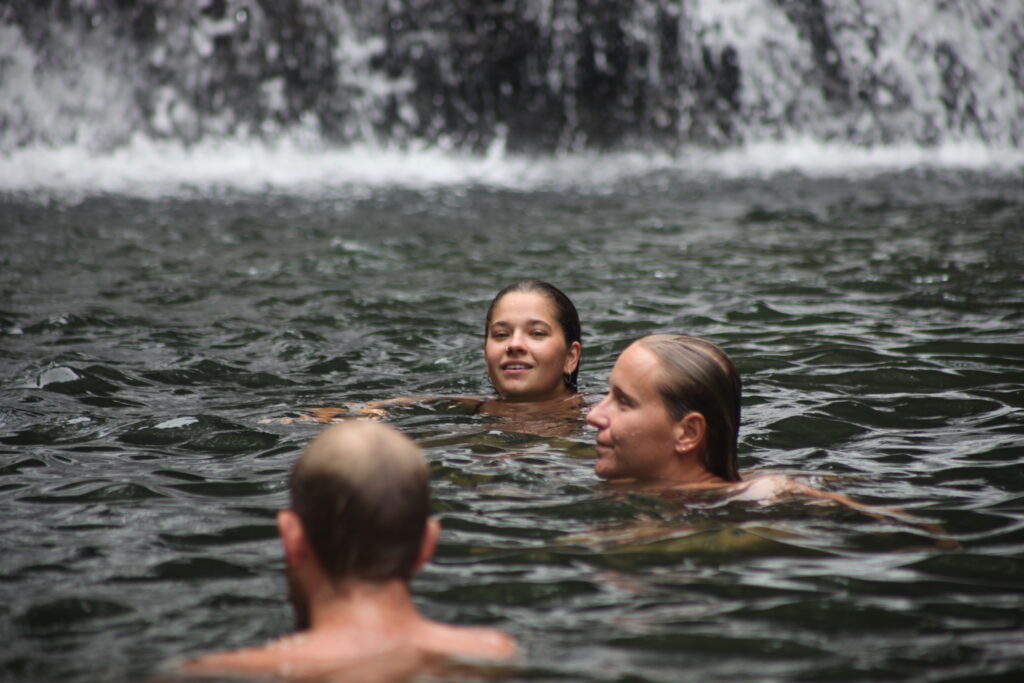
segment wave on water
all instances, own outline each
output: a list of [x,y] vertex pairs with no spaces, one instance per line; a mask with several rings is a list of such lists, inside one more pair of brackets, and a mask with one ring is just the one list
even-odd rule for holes
[[806,139],[753,143],[722,150],[694,149],[684,154],[582,152],[543,156],[508,153],[498,144],[481,155],[434,146],[416,146],[403,149],[358,145],[328,150],[290,137],[276,144],[238,140],[211,141],[192,145],[138,138],[132,144],[101,154],[82,146],[23,148],[0,157],[0,192],[78,194],[110,193],[145,197],[237,191],[244,192],[277,191],[321,194],[351,188],[403,187],[415,189],[438,187],[479,186],[519,190],[558,189],[575,190],[598,189],[651,174],[668,173],[687,178],[734,178],[795,172],[813,176],[857,176],[922,169],[966,170],[998,174],[1017,174],[1024,170],[1024,149],[996,149],[980,143],[963,142],[926,147],[911,144],[871,148]]

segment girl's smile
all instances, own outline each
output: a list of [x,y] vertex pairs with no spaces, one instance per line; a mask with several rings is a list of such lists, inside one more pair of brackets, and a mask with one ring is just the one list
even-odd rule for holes
[[551,302],[542,293],[513,291],[506,294],[494,307],[485,343],[484,354],[489,376],[493,385],[503,399],[511,401],[544,401],[567,395],[572,392],[566,385],[564,376],[574,370],[579,360],[580,346],[578,342],[567,345],[564,332],[556,318]]

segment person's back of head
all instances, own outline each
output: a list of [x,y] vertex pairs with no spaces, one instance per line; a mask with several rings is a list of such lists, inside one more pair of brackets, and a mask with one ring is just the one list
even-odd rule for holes
[[311,442],[294,467],[290,482],[292,508],[300,519],[314,553],[330,580],[338,584],[349,579],[376,581],[396,579],[410,580],[419,556],[425,527],[430,511],[429,474],[425,460],[418,446],[410,439],[391,427],[374,422],[352,421],[328,427]]
[[726,481],[738,481],[737,448],[741,403],[741,382],[739,374],[731,360],[722,350],[707,340],[683,335],[658,334],[645,337],[637,342],[655,354],[665,370],[665,376],[659,387],[659,391],[673,419],[678,420],[691,411],[701,413],[707,424],[705,447],[700,457],[704,468]]
[[352,420],[328,427],[313,439],[294,466],[290,482],[292,506],[276,516],[286,559],[289,597],[296,611],[296,625],[303,637],[285,637],[263,646],[207,655],[185,663],[181,670],[190,674],[261,677],[313,680],[405,680],[441,661],[437,658],[456,655],[503,659],[516,655],[516,641],[494,629],[457,627],[423,618],[413,603],[407,580],[432,555],[441,526],[430,517],[429,476],[426,460],[416,443],[393,428],[380,423]]

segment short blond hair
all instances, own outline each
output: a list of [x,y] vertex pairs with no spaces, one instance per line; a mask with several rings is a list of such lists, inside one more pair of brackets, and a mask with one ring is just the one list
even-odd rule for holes
[[337,583],[352,578],[367,580],[410,579],[419,556],[425,525],[430,513],[429,472],[422,451],[412,440],[397,430],[384,424],[360,420],[352,420],[328,427],[312,440],[294,466],[290,480],[291,506],[299,517],[315,554],[328,576]]

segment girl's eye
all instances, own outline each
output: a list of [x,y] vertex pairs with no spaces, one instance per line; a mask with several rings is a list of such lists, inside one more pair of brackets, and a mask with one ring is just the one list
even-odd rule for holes
[[535,330],[530,334],[535,337],[542,337],[546,336],[547,332],[540,330]]
[[509,336],[507,332],[500,331],[496,331],[491,333],[491,337],[494,339],[503,339]]

